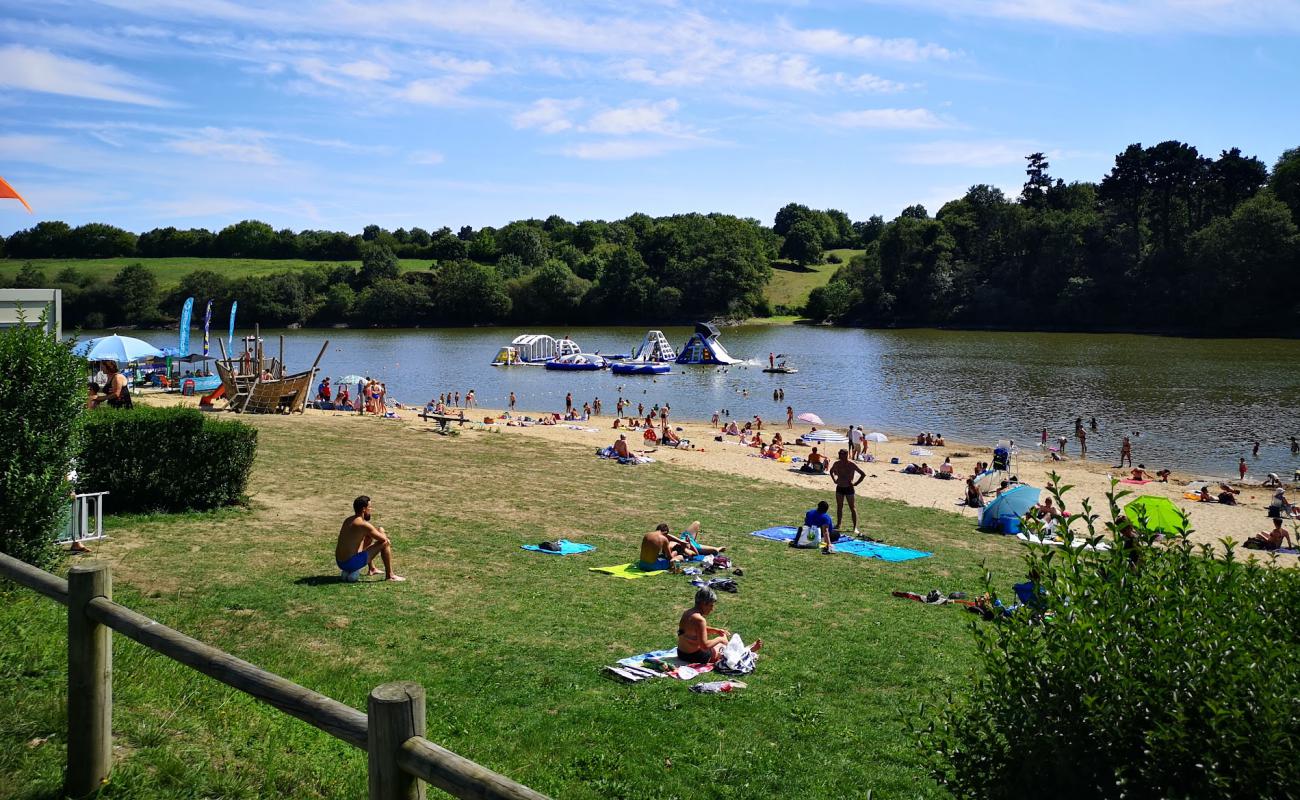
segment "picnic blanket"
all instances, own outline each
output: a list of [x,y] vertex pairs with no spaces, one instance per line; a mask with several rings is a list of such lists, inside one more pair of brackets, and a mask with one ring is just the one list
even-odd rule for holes
[[546,550],[535,544],[522,545],[521,549],[553,555],[572,555],[590,551],[596,548],[592,545],[572,542],[562,539],[557,541],[560,547],[559,551]]
[[634,563],[625,564],[606,567],[599,567],[589,568],[589,570],[603,573],[626,579],[635,579],[662,574],[666,574],[668,570],[645,571],[641,569]]
[[[751,535],[775,541],[790,542],[794,540],[797,533],[797,528],[792,526],[778,526],[752,532]],[[837,543],[850,541],[850,538],[838,533],[834,543]]]
[[1128,478],[1120,479],[1119,483],[1123,484],[1134,485],[1144,485],[1151,482],[1150,480],[1143,480]]
[[649,677],[636,671],[646,671],[642,664],[647,661],[659,661],[673,668],[663,672],[652,670],[655,677],[666,677],[684,680],[689,680],[701,674],[713,671],[714,664],[691,664],[677,657],[676,647],[665,650],[653,651],[621,659],[606,669],[621,678],[629,679],[626,670],[634,670],[630,674],[639,679]]
[[[1058,538],[1050,537],[1042,537],[1021,532],[1015,535],[1017,539],[1028,544],[1037,544],[1055,546],[1064,546],[1065,542]],[[1104,541],[1100,541],[1095,545],[1090,544],[1083,538],[1070,540],[1069,547],[1076,549],[1081,548],[1092,551],[1104,551],[1110,549],[1110,544]]]
[[932,553],[920,551],[878,543],[850,539],[836,542],[836,552],[868,558],[875,558],[889,562],[899,562],[922,558],[931,557]]

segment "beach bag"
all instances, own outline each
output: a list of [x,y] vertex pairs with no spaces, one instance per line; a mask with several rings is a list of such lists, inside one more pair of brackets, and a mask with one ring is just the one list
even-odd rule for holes
[[740,675],[752,673],[755,667],[756,655],[744,646],[739,634],[733,634],[724,649],[721,658],[715,668],[723,674]]
[[798,528],[795,538],[791,543],[791,547],[802,548],[814,548],[818,546],[820,536],[819,529],[812,526],[803,525]]

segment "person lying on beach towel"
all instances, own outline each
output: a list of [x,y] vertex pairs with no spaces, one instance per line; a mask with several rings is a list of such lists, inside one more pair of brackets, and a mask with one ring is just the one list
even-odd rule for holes
[[1289,533],[1283,527],[1283,519],[1274,517],[1272,529],[1252,536],[1245,541],[1244,546],[1248,549],[1255,549],[1272,551],[1282,548],[1284,541],[1289,549],[1294,547]]
[[698,520],[692,522],[682,534],[682,539],[686,540],[683,545],[675,548],[683,557],[688,559],[696,556],[717,555],[724,553],[727,549],[723,547],[704,546],[698,542],[701,528],[701,524]]
[[[677,631],[677,657],[689,663],[710,664],[718,662],[731,635],[726,629],[707,626],[707,617],[715,610],[717,599],[716,591],[707,587],[702,587],[696,591],[694,605],[681,614]],[[746,649],[756,654],[762,647],[762,640],[758,639]]]

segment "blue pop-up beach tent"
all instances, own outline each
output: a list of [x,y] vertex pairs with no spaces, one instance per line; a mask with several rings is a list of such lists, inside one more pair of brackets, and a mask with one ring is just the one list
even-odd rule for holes
[[1040,496],[1040,489],[1022,484],[1007,490],[986,505],[980,517],[979,527],[984,530],[1000,529],[999,519],[1003,517],[1021,517],[1031,508],[1037,504]]

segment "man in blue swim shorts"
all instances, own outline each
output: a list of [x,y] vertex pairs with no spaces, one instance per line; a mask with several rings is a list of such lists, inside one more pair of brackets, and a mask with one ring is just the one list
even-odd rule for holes
[[398,582],[405,581],[404,577],[394,574],[391,563],[392,555],[391,543],[383,528],[375,526],[370,522],[372,510],[371,499],[367,496],[359,496],[353,501],[354,513],[343,521],[336,544],[336,562],[343,580],[349,582],[358,581],[363,569],[368,569],[368,574],[374,574],[378,571],[373,567],[373,560],[377,555],[381,557],[385,570],[385,580]]
[[644,536],[641,543],[638,567],[645,571],[669,570],[684,559],[682,552],[688,544],[685,540],[679,538],[669,533],[669,526],[665,523],[660,523],[656,528]]

